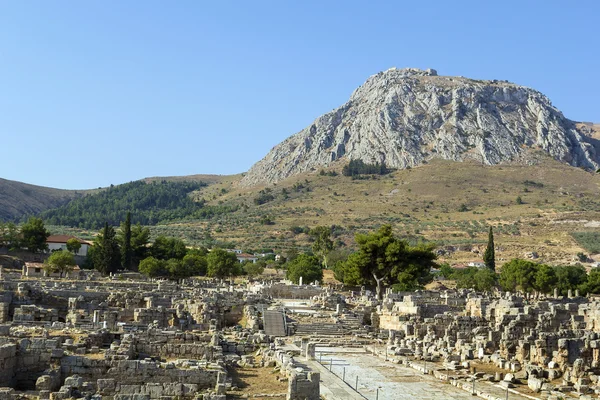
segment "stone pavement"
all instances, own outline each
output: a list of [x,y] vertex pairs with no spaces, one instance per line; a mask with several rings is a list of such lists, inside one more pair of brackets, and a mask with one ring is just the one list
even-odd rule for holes
[[[472,399],[473,397],[470,392],[464,390],[408,367],[386,362],[369,354],[358,354],[350,352],[336,353],[331,351],[335,349],[327,349],[328,353],[322,352],[322,365],[316,361],[307,361],[310,366],[321,373],[321,394],[328,400],[336,399],[401,400],[417,399],[430,400],[447,400]],[[346,381],[354,386],[357,375],[359,379],[358,387],[359,394],[341,380],[345,368]],[[487,386],[484,390],[501,393],[501,389]],[[511,393],[508,399],[524,399]],[[329,371],[329,362],[332,366],[333,373]]]
[[302,362],[309,366],[312,370],[320,372],[321,381],[320,390],[321,396],[328,400],[346,399],[353,400],[364,400],[365,397],[357,393],[337,376],[331,372],[317,361],[311,361],[303,359]]

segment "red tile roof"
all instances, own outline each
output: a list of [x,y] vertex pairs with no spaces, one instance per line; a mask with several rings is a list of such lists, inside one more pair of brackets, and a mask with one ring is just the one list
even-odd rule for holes
[[79,242],[83,244],[89,243],[81,239],[71,235],[51,235],[46,239],[46,243],[66,243],[68,240],[73,238],[78,240]]

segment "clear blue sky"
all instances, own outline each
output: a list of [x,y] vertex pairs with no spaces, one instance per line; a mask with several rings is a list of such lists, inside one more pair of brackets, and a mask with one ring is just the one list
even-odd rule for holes
[[311,123],[316,117],[343,104],[354,89],[373,74],[393,66],[437,69],[439,74],[486,79],[504,79],[540,90],[570,119],[600,122],[600,38],[598,1],[423,1],[220,1],[18,1],[0,0],[0,177],[53,187],[80,189],[117,184],[149,176],[185,175],[200,173],[232,174],[245,171],[280,141]]

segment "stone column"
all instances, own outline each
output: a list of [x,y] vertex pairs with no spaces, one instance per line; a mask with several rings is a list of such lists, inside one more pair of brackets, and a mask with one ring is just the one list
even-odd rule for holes
[[315,357],[316,351],[316,343],[312,342],[311,343],[307,343],[305,357],[310,360],[314,360],[316,356]]

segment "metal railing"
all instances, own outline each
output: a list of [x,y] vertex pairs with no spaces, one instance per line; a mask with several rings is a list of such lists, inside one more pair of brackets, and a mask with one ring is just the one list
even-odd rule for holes
[[[346,381],[346,366],[351,365],[347,363],[340,363],[334,364],[334,357],[327,357],[323,360],[323,355],[321,352],[317,361],[325,368],[328,369],[331,373],[339,378],[350,388],[363,398],[367,400],[379,400],[379,392],[381,388],[377,387],[375,396],[371,399],[368,398],[365,393],[361,393],[359,390],[359,377],[358,372],[355,376],[354,379],[350,378]],[[341,375],[339,374],[341,371]]]

